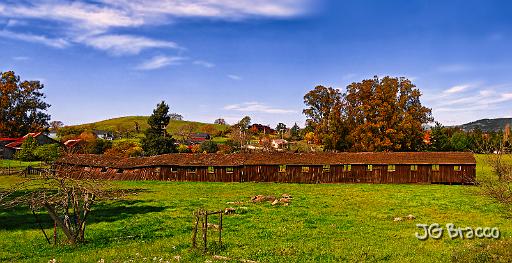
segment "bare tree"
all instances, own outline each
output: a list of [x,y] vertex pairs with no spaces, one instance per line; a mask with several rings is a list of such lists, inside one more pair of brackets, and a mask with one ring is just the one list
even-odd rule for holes
[[479,185],[483,195],[490,197],[494,199],[505,206],[512,214],[512,166],[504,161],[503,149],[498,151],[498,154],[493,154],[488,156],[487,161],[492,168],[492,173],[490,176],[479,178],[476,183]]
[[54,222],[63,232],[69,244],[75,244],[84,242],[84,237],[87,221],[93,205],[98,201],[111,200],[121,198],[130,191],[123,190],[116,190],[103,182],[87,179],[74,179],[66,175],[73,174],[78,178],[87,178],[86,172],[78,174],[70,169],[61,170],[58,175],[49,173],[37,178],[27,180],[11,187],[5,191],[0,191],[0,206],[7,208],[19,206],[28,206],[35,216],[35,211],[42,210],[46,210]]

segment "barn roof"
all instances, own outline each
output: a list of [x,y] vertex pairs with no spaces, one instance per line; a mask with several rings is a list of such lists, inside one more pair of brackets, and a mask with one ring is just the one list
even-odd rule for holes
[[322,152],[320,153],[258,153],[236,154],[169,154],[151,157],[131,158],[127,158],[97,155],[68,155],[58,160],[58,163],[74,165],[101,167],[130,168],[156,166],[231,166],[254,165],[326,165],[355,164],[460,164],[476,164],[476,161],[472,153],[460,152],[418,152],[370,153],[366,152],[360,153],[332,153]]

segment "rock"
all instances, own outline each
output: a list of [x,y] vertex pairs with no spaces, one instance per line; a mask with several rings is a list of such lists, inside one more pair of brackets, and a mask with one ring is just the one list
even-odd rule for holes
[[224,214],[228,215],[229,214],[234,214],[236,210],[235,208],[229,207],[230,208],[225,208],[224,213]]
[[215,255],[214,254],[213,259],[218,260],[231,260],[230,258],[223,256]]
[[277,199],[276,198],[275,196],[269,196],[259,195],[255,195],[257,196],[253,196],[251,199],[252,202],[261,202],[268,201],[272,202]]
[[393,221],[395,222],[402,221],[402,218],[400,217],[395,217]]
[[410,214],[409,215],[405,217],[409,220],[414,220],[416,217],[414,215]]
[[275,199],[272,203],[273,206],[278,204],[279,202],[279,200]]
[[220,226],[216,224],[208,223],[207,227],[208,225],[208,229],[209,228],[217,230],[220,229]]
[[290,201],[290,199],[286,198],[283,198],[279,199],[279,202],[284,203],[289,203]]
[[282,194],[282,197],[288,199],[292,199],[293,197],[291,195],[287,194]]
[[239,205],[244,204],[244,202],[236,201],[234,202],[226,202],[226,204],[235,205]]
[[181,256],[177,255],[175,257],[174,255],[174,260],[178,261],[178,262],[181,260]]

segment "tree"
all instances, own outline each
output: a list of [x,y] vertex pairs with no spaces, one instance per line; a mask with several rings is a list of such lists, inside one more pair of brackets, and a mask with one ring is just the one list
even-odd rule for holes
[[420,101],[421,93],[408,79],[386,77],[379,79],[376,75],[374,79],[363,80],[362,82],[349,84],[344,95],[345,101],[342,112],[346,114],[348,127],[350,127],[350,133],[349,137],[355,151],[412,151],[419,150],[423,144],[423,125],[433,120],[430,109],[423,106]]
[[304,97],[304,103],[308,107],[302,111],[307,117],[307,127],[311,127],[312,131],[306,131],[309,132],[314,132],[324,146],[325,150],[346,150],[349,146],[347,140],[348,131],[345,118],[343,114],[343,97],[339,90],[322,86],[318,86],[313,90],[308,92]]
[[167,133],[166,128],[169,123],[170,119],[169,113],[169,106],[163,101],[158,104],[152,115],[148,118],[148,123],[150,127],[145,131],[145,136],[142,140],[142,147],[146,155],[157,155],[171,153],[176,152],[175,140]]
[[50,117],[45,111],[51,106],[44,102],[45,96],[41,91],[44,87],[39,81],[21,81],[19,76],[16,76],[14,71],[0,72],[1,77],[0,82],[0,137],[19,137],[31,132],[43,131],[47,128]]
[[226,125],[226,121],[222,118],[218,118],[220,119],[216,119],[214,122],[214,124],[225,125]]
[[291,136],[293,140],[299,140],[300,138],[300,128],[297,123],[295,123],[290,130]]
[[36,139],[31,136],[28,136],[24,141],[21,146],[21,149],[15,154],[15,158],[22,161],[37,161],[38,159],[35,153],[36,149],[40,146],[39,145]]
[[200,148],[199,151],[201,152],[212,153],[216,153],[218,150],[218,144],[213,141],[204,141],[204,142],[200,144]]
[[467,135],[462,131],[457,131],[459,132],[455,132],[450,139],[451,148],[457,151],[467,151],[469,148],[469,141]]
[[170,120],[181,121],[183,120],[183,116],[179,114],[175,113],[171,113],[170,115],[169,113]]
[[239,144],[239,147],[242,148],[246,143],[248,139],[248,128],[251,122],[251,118],[248,116],[246,116],[243,118],[236,124],[231,127],[231,139]]
[[61,121],[54,121],[50,122],[50,130],[54,132],[55,132],[59,131],[63,126],[64,128],[64,123]]
[[436,122],[435,126],[431,128],[430,139],[430,144],[428,147],[429,150],[434,151],[446,151],[450,150],[451,147],[449,138],[446,133],[445,129],[441,123],[437,122]]
[[[85,179],[76,180],[66,176],[73,171],[61,169],[57,176],[49,173],[35,179],[28,179],[15,185],[11,186],[6,190],[0,190],[0,206],[4,208],[23,207],[29,207],[34,215],[36,211],[44,209],[55,223],[63,232],[69,244],[83,243],[85,240],[85,231],[91,209],[94,204],[99,201],[118,200],[122,198],[127,194],[134,191],[122,190],[117,190],[104,181],[99,182]],[[87,174],[81,174],[79,178],[87,177]],[[50,241],[44,232],[49,244]]]
[[36,148],[34,152],[34,154],[37,158],[37,160],[47,162],[47,163],[56,161],[61,155],[61,149],[59,145],[60,144],[45,144],[47,145],[42,145]]

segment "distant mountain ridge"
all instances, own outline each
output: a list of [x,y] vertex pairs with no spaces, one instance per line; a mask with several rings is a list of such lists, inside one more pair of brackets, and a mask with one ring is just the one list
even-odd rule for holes
[[486,132],[503,130],[506,125],[508,124],[512,125],[512,118],[497,118],[493,119],[483,119],[468,123],[456,126],[461,128],[465,131],[469,131],[478,128],[481,130]]

